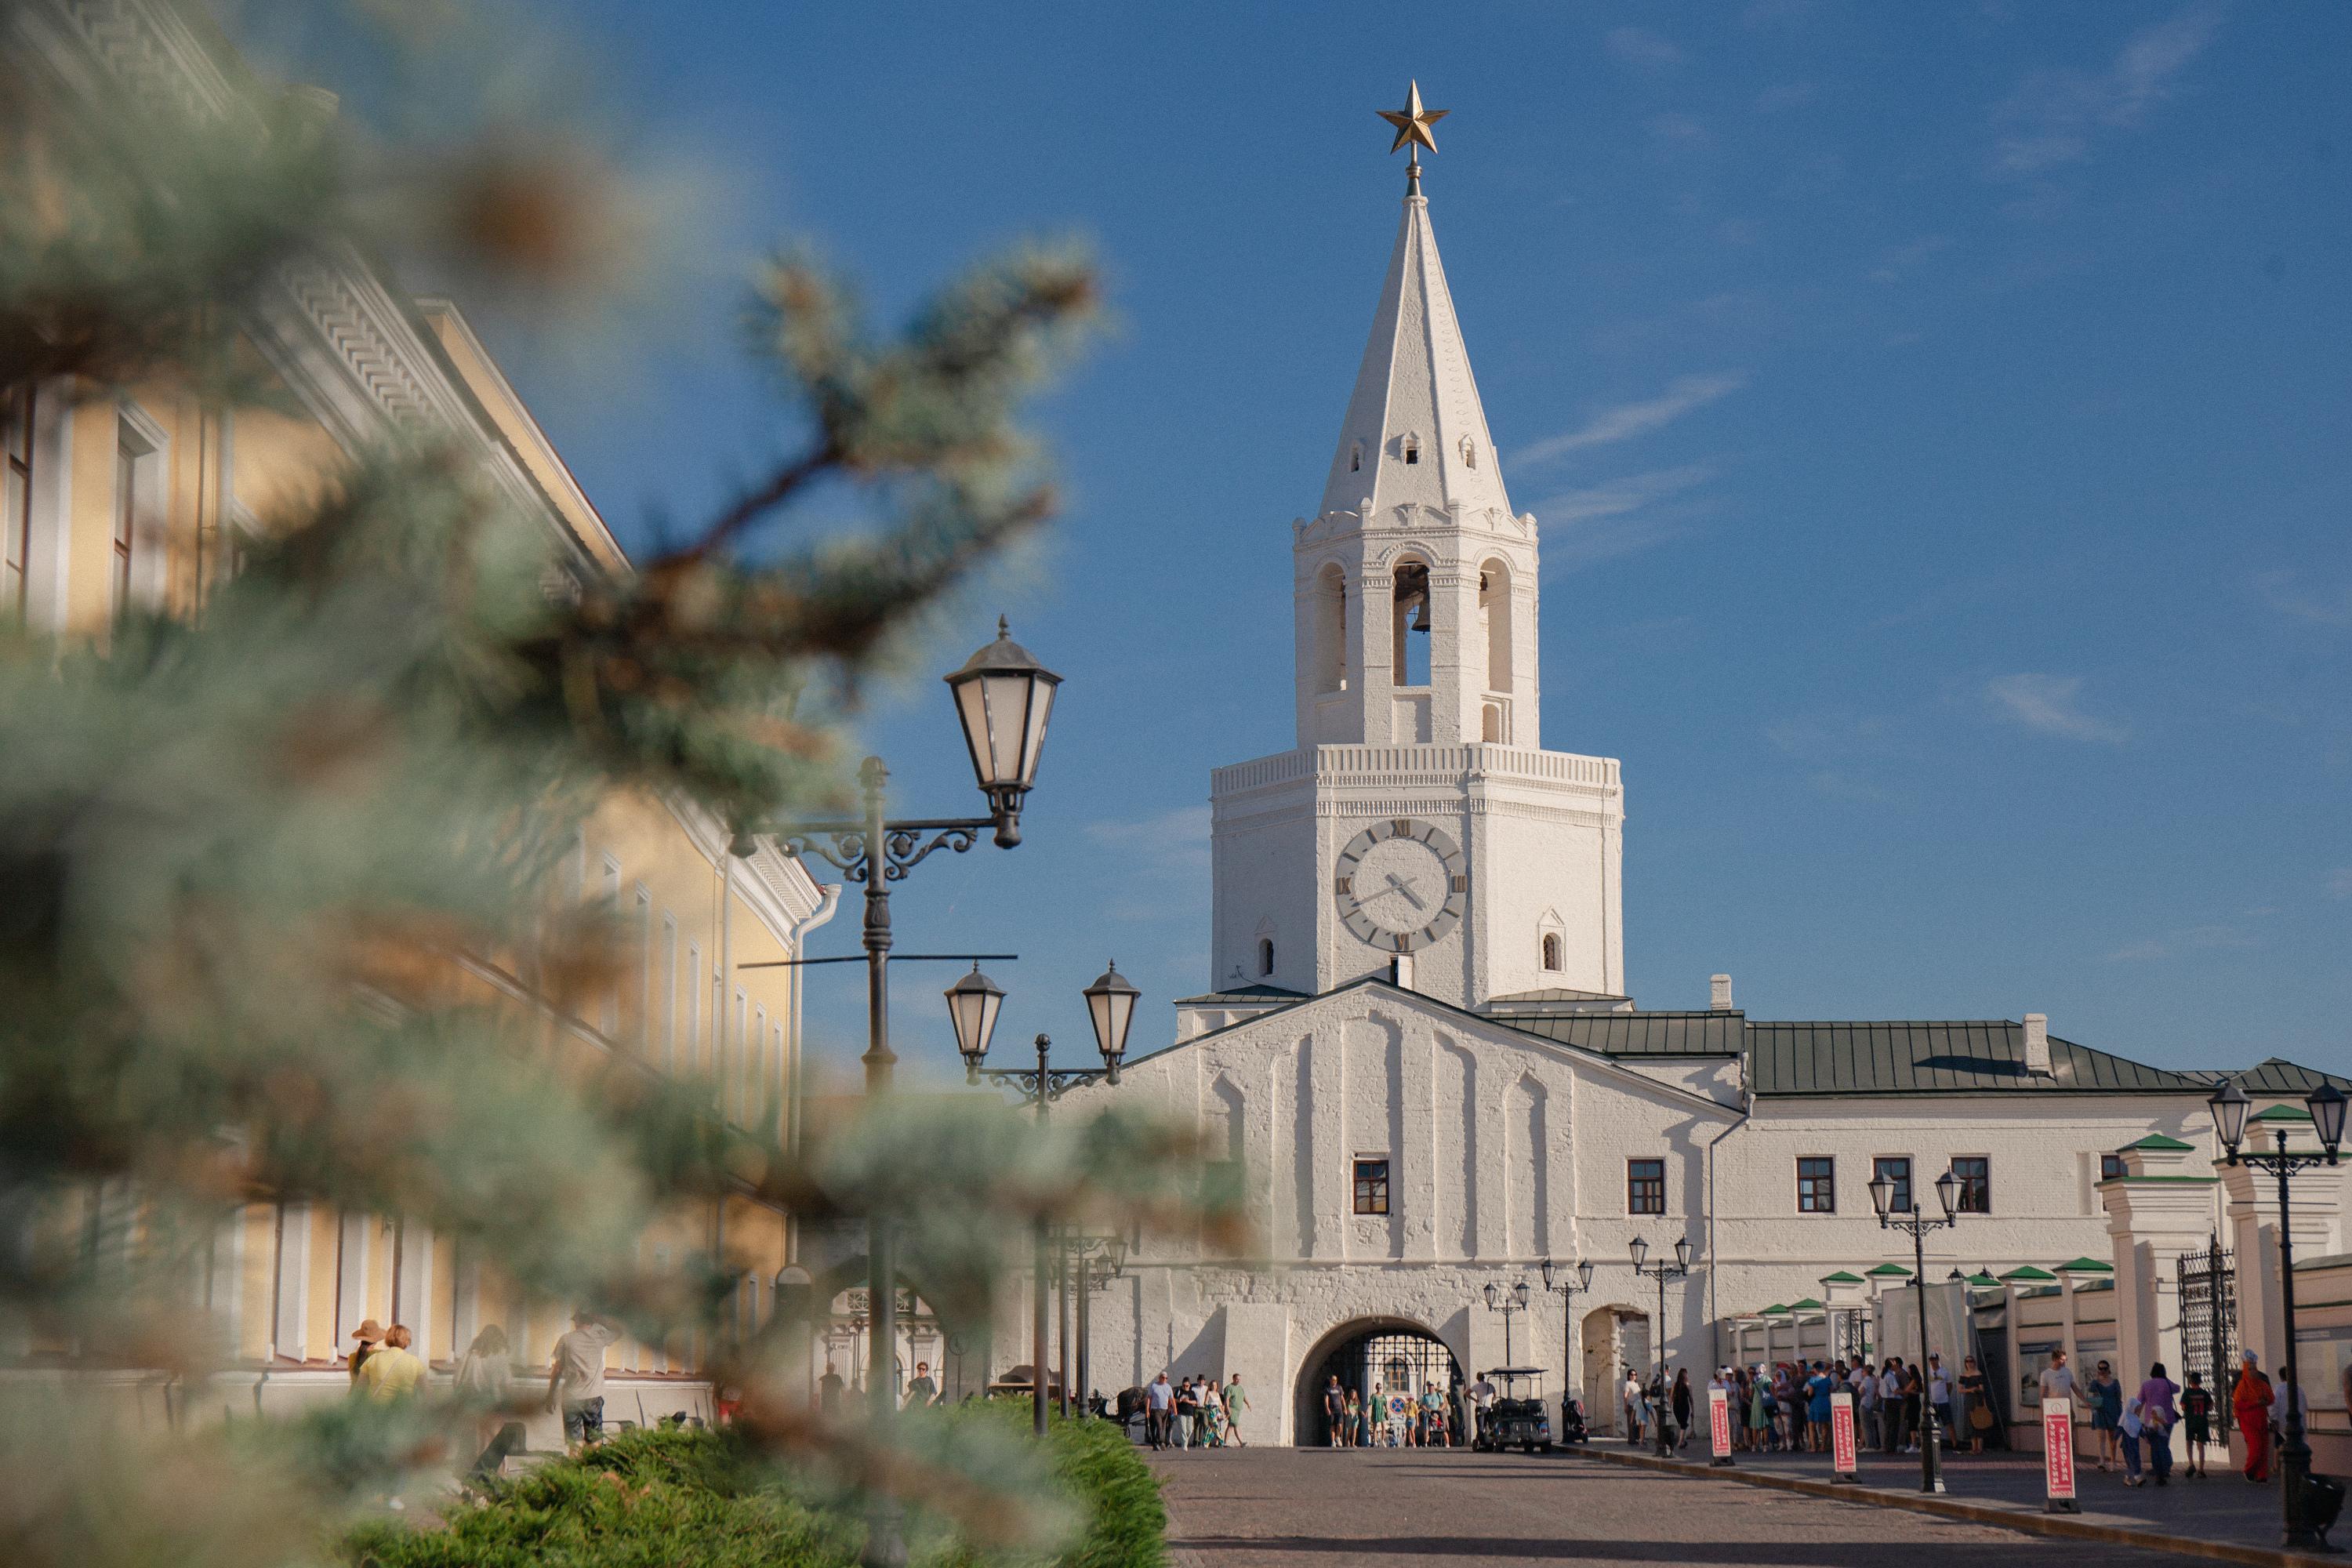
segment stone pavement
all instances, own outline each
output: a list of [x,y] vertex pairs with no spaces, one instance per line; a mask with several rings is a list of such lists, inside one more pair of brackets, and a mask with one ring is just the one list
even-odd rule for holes
[[1718,1479],[1548,1457],[1415,1450],[1217,1449],[1147,1455],[1163,1485],[1177,1568],[1339,1568],[1339,1564],[1435,1562],[1452,1568],[1522,1568],[1535,1563],[1681,1563],[1710,1568],[1795,1568],[1850,1564],[1878,1568],[1948,1568],[2048,1564],[2054,1568],[2158,1567],[2196,1561],[2126,1546],[2024,1535],[2006,1529],[1724,1482]]
[[[2088,1456],[2078,1459],[2077,1489],[2084,1517],[2192,1540],[2273,1549],[2280,1545],[2281,1498],[2277,1484],[2252,1485],[2227,1465],[2225,1454],[2216,1451],[2222,1463],[2208,1479],[2184,1479],[2182,1464],[2176,1464],[2169,1487],[2126,1488],[2120,1469],[2103,1473],[2092,1468]],[[2045,1498],[2043,1472],[2039,1454],[1959,1455],[1947,1460],[1944,1476],[1948,1497],[2010,1503],[2039,1511]],[[1917,1454],[1893,1457],[1864,1453],[1859,1486],[1916,1497],[1921,1465]],[[1736,1453],[1733,1468],[1830,1480],[1831,1469],[1827,1455]],[[1603,1438],[1591,1446],[1597,1451],[1636,1452],[1622,1442]],[[1705,1448],[1696,1441],[1677,1457],[1705,1465]]]

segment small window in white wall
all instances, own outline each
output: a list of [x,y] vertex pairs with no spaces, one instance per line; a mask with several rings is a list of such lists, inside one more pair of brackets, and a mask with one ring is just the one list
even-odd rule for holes
[[1465,434],[1459,442],[1459,450],[1465,466],[1475,470],[1477,466],[1477,449],[1475,441]]
[[1559,972],[1562,967],[1561,942],[1559,933],[1544,932],[1540,939],[1540,957],[1542,968],[1548,972]]
[[1363,443],[1359,439],[1351,444],[1349,458],[1349,470],[1353,472],[1360,470],[1363,452]]
[[1258,944],[1258,972],[1261,977],[1271,976],[1275,972],[1275,945],[1272,937],[1260,938]]
[[1417,436],[1409,435],[1403,438],[1402,448],[1402,460],[1409,465],[1417,465],[1420,460],[1421,447]]

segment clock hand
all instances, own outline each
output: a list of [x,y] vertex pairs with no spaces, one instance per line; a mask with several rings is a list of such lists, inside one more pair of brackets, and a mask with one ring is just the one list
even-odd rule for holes
[[1413,893],[1408,885],[1403,882],[1393,873],[1386,873],[1386,879],[1391,885],[1391,890],[1402,893],[1416,910],[1423,910],[1426,906]]

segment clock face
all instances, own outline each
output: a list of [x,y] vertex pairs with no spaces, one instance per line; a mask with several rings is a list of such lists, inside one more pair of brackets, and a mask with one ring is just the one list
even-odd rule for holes
[[1334,869],[1334,895],[1343,924],[1361,942],[1396,952],[1416,952],[1433,946],[1452,931],[1466,907],[1468,886],[1466,862],[1457,843],[1428,823],[1397,818],[1360,832],[1341,851]]

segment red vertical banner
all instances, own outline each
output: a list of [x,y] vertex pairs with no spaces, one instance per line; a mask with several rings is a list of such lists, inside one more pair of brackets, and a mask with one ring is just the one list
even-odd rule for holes
[[1840,1391],[1831,1395],[1831,1417],[1833,1470],[1841,1479],[1853,1479],[1858,1471],[1857,1443],[1853,1396],[1851,1392]]
[[1707,1391],[1713,1461],[1717,1465],[1731,1464],[1732,1441],[1728,1394],[1724,1387],[1711,1385]]
[[2047,1500],[2044,1511],[2078,1512],[2074,1455],[2073,1446],[2072,1402],[2069,1398],[2045,1396],[2041,1406],[2043,1437]]

